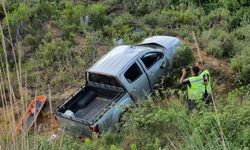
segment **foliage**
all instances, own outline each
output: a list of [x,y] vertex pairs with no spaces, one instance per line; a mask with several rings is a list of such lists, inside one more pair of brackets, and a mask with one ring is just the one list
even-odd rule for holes
[[208,30],[202,32],[202,35],[200,41],[202,47],[205,48],[205,51],[210,54],[217,57],[230,57],[234,55],[235,51],[234,41],[235,39],[232,35],[222,29],[212,28]]
[[148,25],[152,28],[156,27],[158,25],[159,21],[158,17],[156,17],[158,13],[156,12],[148,14],[146,14],[143,18],[143,22]]
[[176,69],[185,66],[183,67],[187,66],[186,67],[191,64],[194,60],[194,56],[193,56],[191,48],[186,45],[182,45],[181,47],[177,48],[173,58],[173,68],[175,68]]
[[229,30],[230,28],[231,18],[232,18],[230,14],[230,11],[226,9],[222,8],[221,8],[214,10],[209,13],[207,17],[204,17],[202,21],[203,23],[204,29],[207,29],[212,27],[221,28],[224,30]]
[[[150,99],[141,103],[138,108],[131,108],[125,116],[124,119],[126,121],[121,132],[115,135],[116,137],[123,138],[122,142],[115,143],[122,145],[129,145],[132,140],[139,149],[148,149],[169,148],[194,149],[224,149],[222,142],[221,136],[224,136],[226,147],[234,149],[247,147],[249,143],[249,131],[250,127],[248,122],[249,118],[248,116],[249,110],[246,108],[250,106],[249,95],[249,87],[242,87],[231,92],[227,98],[226,103],[217,102],[217,106],[219,110],[218,113],[214,113],[212,105],[195,113],[189,113],[184,104],[187,102],[182,100],[184,99],[177,98],[178,94],[173,96],[174,91],[169,90],[163,91],[164,95],[160,97],[156,96],[154,101]],[[221,133],[220,128],[222,129],[223,133]],[[218,123],[219,120],[220,126]]]
[[85,15],[89,17],[89,22],[90,26],[92,26],[95,30],[100,29],[102,29],[105,24],[106,24],[106,7],[103,5],[99,3],[97,4],[93,4],[87,7],[86,10]]
[[229,93],[227,100],[227,104],[221,108],[220,116],[221,120],[222,127],[225,135],[228,141],[233,145],[234,145],[239,148],[241,147],[245,147],[249,146],[250,141],[249,140],[249,136],[250,136],[249,132],[250,128],[249,123],[249,119],[248,115],[249,113],[249,109],[247,109],[249,106],[250,102],[249,95],[250,95],[249,91],[249,87],[245,86],[236,89]]
[[65,9],[63,9],[63,10],[60,15],[61,15],[60,20],[59,19],[61,30],[62,28],[63,36],[66,37],[68,39],[73,39],[74,35],[74,33],[79,32],[83,32],[84,27],[83,24],[82,20],[84,16],[84,8],[82,5],[76,4],[78,5],[73,5],[72,2],[68,1],[67,1],[65,5]]
[[48,20],[52,19],[56,19],[59,15],[60,11],[56,8],[58,8],[63,4],[61,4],[57,1],[51,2],[53,1],[46,0],[42,0],[44,1],[39,1],[38,3],[32,4],[32,3],[29,5],[33,6],[34,12],[34,17],[35,17],[37,22],[40,23],[42,23]]
[[41,67],[49,67],[49,66],[58,64],[63,64],[69,62],[71,58],[70,44],[69,41],[64,41],[61,39],[55,39],[48,43],[43,44],[45,45],[40,45],[37,54],[42,60],[43,66]]
[[[237,86],[244,86],[223,94],[228,96],[216,97],[217,114],[213,111],[213,107],[209,106],[195,113],[188,112],[185,106],[186,104],[181,91],[169,91],[162,88],[159,95],[140,104],[138,108],[131,108],[125,116],[126,122],[119,133],[110,132],[101,136],[101,138],[93,141],[87,139],[82,142],[66,135],[63,139],[48,142],[46,138],[41,136],[30,137],[31,148],[36,149],[80,149],[160,149],[225,149],[221,143],[224,136],[227,149],[243,149],[249,146],[250,141],[249,112],[249,89],[246,85],[250,84],[250,43],[250,0],[174,0],[159,0],[155,1],[149,0],[114,0],[92,1],[61,0],[19,1],[13,0],[5,1],[7,14],[2,23],[3,33],[5,37],[7,57],[11,79],[15,77],[17,68],[14,64],[15,60],[13,56],[12,50],[17,53],[17,61],[20,68],[20,78],[27,83],[27,90],[34,92],[47,93],[49,85],[53,94],[60,95],[66,88],[82,84],[85,70],[103,54],[104,48],[109,47],[114,39],[122,39],[127,44],[139,43],[143,38],[155,35],[167,35],[180,37],[182,41],[187,41],[193,45],[192,31],[196,33],[201,50],[222,59],[230,60],[230,65],[236,72]],[[173,66],[176,69],[190,65],[194,60],[191,47],[183,45],[175,52]],[[5,71],[4,52],[5,48],[0,48],[0,69]],[[20,97],[15,91],[15,85],[10,93],[11,99]],[[63,99],[58,99],[55,104],[61,103]],[[223,93],[214,90],[217,96]],[[1,73],[1,77],[7,73]],[[1,93],[6,91],[2,88]],[[3,78],[7,82],[7,78]]]
[[14,9],[9,13],[7,13],[7,14],[3,21],[4,25],[9,27],[7,28],[10,28],[14,30],[10,30],[10,34],[11,33],[16,37],[20,37],[22,34],[27,33],[29,32],[29,28],[28,23],[30,16],[31,18],[32,13],[32,9],[26,4],[22,2],[20,4],[16,5]]
[[29,6],[24,3],[20,3],[17,7],[18,8],[16,8],[10,13],[8,13],[4,20],[4,23],[7,24],[8,24],[13,27],[17,27],[17,23],[18,25],[19,23],[27,20],[31,15],[31,8],[30,10]]
[[231,66],[236,70],[238,74],[237,75],[238,79],[242,81],[244,83],[250,83],[250,56],[249,58],[250,54],[250,48],[248,47],[245,48],[238,54],[233,58],[231,60]]
[[250,25],[245,25],[247,26],[240,27],[236,29],[236,30],[232,32],[232,35],[234,38],[233,44],[236,46],[234,46],[237,53],[238,51],[238,53],[244,49],[245,47],[249,47],[250,45],[249,41],[250,39],[250,35],[249,33],[250,29]]

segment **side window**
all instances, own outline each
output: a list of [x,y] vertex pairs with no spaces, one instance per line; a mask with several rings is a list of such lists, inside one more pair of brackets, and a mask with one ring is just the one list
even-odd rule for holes
[[133,82],[142,75],[142,72],[138,65],[135,63],[125,72],[125,74],[124,75],[128,82],[131,83]]
[[151,52],[153,53],[148,53],[146,54],[142,57],[141,58],[142,61],[146,67],[148,69],[160,59],[164,56],[163,55],[162,53]]

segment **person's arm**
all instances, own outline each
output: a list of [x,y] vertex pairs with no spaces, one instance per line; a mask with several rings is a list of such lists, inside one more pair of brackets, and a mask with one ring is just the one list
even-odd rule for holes
[[182,70],[182,75],[179,81],[180,84],[183,84],[183,80],[185,79],[186,75],[186,69],[184,67]]

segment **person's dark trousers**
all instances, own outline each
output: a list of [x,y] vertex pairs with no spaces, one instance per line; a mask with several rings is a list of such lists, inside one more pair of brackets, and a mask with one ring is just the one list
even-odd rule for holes
[[191,111],[196,108],[197,108],[197,104],[192,100],[189,99],[188,102],[188,107],[189,111]]
[[206,104],[212,103],[211,102],[212,100],[211,95],[206,92],[205,93],[203,99],[205,103]]

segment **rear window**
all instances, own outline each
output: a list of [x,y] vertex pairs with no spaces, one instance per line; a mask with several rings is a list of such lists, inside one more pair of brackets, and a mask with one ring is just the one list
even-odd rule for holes
[[133,82],[142,75],[142,72],[138,65],[135,63],[125,72],[125,74],[124,75],[128,82],[131,83]]
[[106,75],[99,74],[88,72],[88,80],[92,82],[104,84],[112,86],[121,87],[121,86],[118,81],[117,81],[115,77]]

